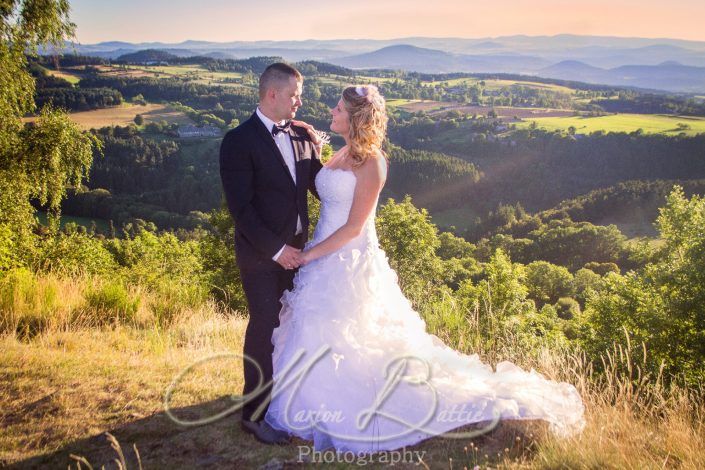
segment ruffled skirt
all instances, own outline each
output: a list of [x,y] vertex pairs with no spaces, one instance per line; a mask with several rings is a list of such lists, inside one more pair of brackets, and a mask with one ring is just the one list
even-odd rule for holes
[[471,423],[487,422],[490,426],[500,419],[539,419],[547,421],[554,432],[564,436],[580,431],[584,426],[582,401],[575,387],[567,383],[548,380],[532,369],[527,372],[507,361],[498,363],[495,371],[475,354],[466,355],[449,348],[434,335],[427,333],[425,323],[403,294],[383,250],[376,245],[361,249],[342,249],[302,267],[295,276],[293,290],[284,292],[279,326],[272,335],[274,383],[272,399],[264,419],[273,427],[312,442],[316,451],[333,447],[337,450],[370,453],[407,446]]

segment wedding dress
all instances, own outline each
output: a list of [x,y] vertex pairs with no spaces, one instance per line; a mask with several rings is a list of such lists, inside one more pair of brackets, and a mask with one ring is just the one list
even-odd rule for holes
[[[301,267],[295,277],[293,290],[284,292],[279,326],[272,335],[274,383],[271,402],[264,419],[273,427],[313,442],[315,451],[334,447],[337,451],[370,452],[398,449],[471,423],[496,423],[497,419],[543,419],[556,434],[567,435],[580,431],[584,425],[582,399],[573,385],[548,380],[534,370],[527,372],[509,362],[500,362],[494,371],[475,354],[465,355],[448,347],[434,335],[426,332],[425,323],[402,293],[384,251],[379,247],[373,212],[369,217],[361,234],[337,251]],[[324,167],[314,180],[321,199],[320,218],[308,248],[324,240],[346,222],[352,203],[356,177],[352,171]]]

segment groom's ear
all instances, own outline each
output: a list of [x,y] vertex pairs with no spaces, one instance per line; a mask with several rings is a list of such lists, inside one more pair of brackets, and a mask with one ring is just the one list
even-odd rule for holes
[[276,96],[279,91],[276,87],[271,87],[265,90],[263,98],[265,102],[272,102],[276,100]]

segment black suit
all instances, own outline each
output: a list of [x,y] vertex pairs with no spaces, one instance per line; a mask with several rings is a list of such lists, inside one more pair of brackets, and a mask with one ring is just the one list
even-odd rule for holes
[[[296,184],[293,180],[284,159],[271,134],[256,113],[245,122],[225,135],[220,148],[220,171],[225,197],[235,224],[235,251],[250,315],[245,338],[244,354],[257,361],[262,369],[264,385],[272,379],[272,330],[279,325],[280,298],[284,291],[292,288],[294,271],[284,269],[271,258],[286,244],[301,249],[308,238],[309,225],[307,199],[307,192],[310,188],[315,194],[314,178],[322,165],[306,129],[292,126],[290,136],[294,152]],[[243,396],[256,388],[259,377],[257,369],[249,362],[244,361],[245,382]],[[269,400],[270,387],[244,406],[242,416],[249,421],[259,404]],[[301,220],[303,234],[295,235],[298,216]],[[260,421],[262,414],[253,418]]]

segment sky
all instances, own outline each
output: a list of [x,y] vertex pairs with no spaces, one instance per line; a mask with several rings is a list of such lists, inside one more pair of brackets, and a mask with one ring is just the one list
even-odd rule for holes
[[136,43],[153,41],[175,43],[190,39],[221,42],[234,41],[332,39],[388,39],[413,36],[479,38],[523,34],[534,36],[565,34],[705,40],[705,0],[471,0],[297,0],[289,1],[257,0],[120,0],[71,0],[73,22],[77,24],[77,38],[80,43],[87,44],[116,40]]

